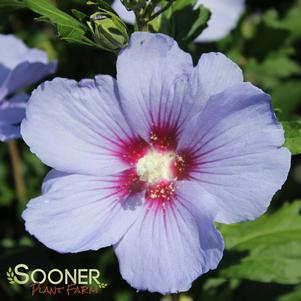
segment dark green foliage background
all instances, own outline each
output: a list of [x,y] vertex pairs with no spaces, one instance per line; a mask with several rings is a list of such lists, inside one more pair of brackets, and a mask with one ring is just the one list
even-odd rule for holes
[[[197,301],[252,301],[301,301],[301,218],[299,214],[301,203],[296,199],[301,199],[301,158],[297,155],[292,159],[292,166],[288,181],[274,199],[269,213],[258,221],[231,226],[220,226],[226,241],[225,255],[218,269],[205,275],[197,280],[190,291],[182,295],[180,301],[188,300],[185,296]],[[295,155],[301,152],[301,49],[301,0],[250,0],[247,4],[247,10],[239,25],[230,36],[217,43],[188,45],[178,41],[184,48],[192,54],[196,63],[202,52],[220,51],[228,55],[244,69],[246,79],[257,85],[272,95],[274,107],[287,132],[287,145]],[[0,300],[54,300],[68,297],[31,296],[30,287],[8,284],[5,273],[8,268],[19,263],[25,263],[33,268],[99,268],[102,273],[103,281],[110,285],[97,296],[80,296],[80,300],[131,301],[158,301],[162,299],[161,295],[135,291],[120,277],[117,259],[110,247],[99,251],[68,255],[59,254],[46,248],[25,232],[21,215],[26,203],[17,201],[9,153],[7,144],[0,143]],[[78,79],[89,77],[102,73],[115,76],[115,55],[101,50],[67,43],[57,38],[54,28],[50,24],[33,21],[37,15],[28,10],[13,11],[0,9],[0,32],[15,34],[24,40],[29,46],[42,48],[47,51],[51,59],[58,59],[59,65],[56,76]],[[22,141],[17,141],[22,160],[22,171],[26,182],[27,200],[40,194],[41,183],[48,169],[31,153]],[[55,1],[61,9],[69,13],[74,8],[88,12],[85,1],[77,0]]]

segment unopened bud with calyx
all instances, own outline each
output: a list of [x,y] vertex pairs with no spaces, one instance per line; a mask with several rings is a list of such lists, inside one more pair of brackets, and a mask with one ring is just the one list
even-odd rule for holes
[[113,13],[109,12],[97,12],[90,16],[90,20],[91,21],[87,22],[90,29],[92,33],[94,40],[99,47],[109,51],[115,51],[120,49],[127,45],[129,38],[127,28],[124,22],[118,16]]

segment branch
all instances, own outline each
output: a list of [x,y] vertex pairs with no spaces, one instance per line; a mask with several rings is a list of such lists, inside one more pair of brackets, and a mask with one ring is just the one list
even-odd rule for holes
[[20,204],[24,202],[26,199],[26,192],[25,183],[21,168],[21,161],[16,141],[12,141],[8,143],[9,148],[9,152],[12,164],[13,173],[15,184],[17,194],[17,198]]

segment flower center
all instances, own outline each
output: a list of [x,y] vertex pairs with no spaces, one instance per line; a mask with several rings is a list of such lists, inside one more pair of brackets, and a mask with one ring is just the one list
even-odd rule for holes
[[138,160],[136,167],[137,173],[141,180],[147,182],[151,184],[157,183],[166,180],[173,180],[174,176],[172,165],[176,156],[173,152],[164,152],[164,153],[151,149],[145,156]]

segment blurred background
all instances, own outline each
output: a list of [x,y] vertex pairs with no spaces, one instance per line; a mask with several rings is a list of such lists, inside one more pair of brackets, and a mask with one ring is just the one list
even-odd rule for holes
[[[207,274],[195,281],[191,290],[179,296],[181,301],[243,301],[301,301],[301,222],[300,218],[301,182],[301,157],[297,155],[292,158],[292,168],[288,179],[282,190],[275,196],[268,214],[257,221],[230,226],[219,226],[226,240],[226,248],[225,255],[218,269]],[[48,249],[24,231],[23,221],[20,216],[28,200],[40,194],[41,183],[48,170],[29,150],[25,143],[20,140],[16,142],[20,158],[19,165],[22,177],[17,184],[21,196],[17,193],[10,147],[8,143],[0,143],[0,301],[30,300],[34,298],[41,300],[56,300],[67,296],[31,296],[30,287],[8,284],[5,274],[8,268],[19,263],[24,263],[33,268],[100,268],[102,275],[102,281],[108,283],[108,287],[102,290],[99,295],[74,297],[71,299],[118,301],[148,301],[171,300],[172,296],[164,296],[134,290],[120,277],[117,259],[110,247],[96,252],[87,252],[62,255]],[[192,43],[181,46],[191,53],[196,63],[203,52],[218,51],[225,53],[243,68],[247,80],[260,87],[272,95],[273,105],[279,119],[294,125],[298,128],[301,112],[301,0],[249,0],[247,4],[247,8],[238,25],[229,36],[218,42],[212,43]],[[0,33],[14,33],[29,46],[45,49],[52,60],[58,60],[59,64],[56,76],[77,79],[92,77],[96,74],[108,74],[115,76],[116,54],[89,47],[67,43],[58,38],[55,28],[49,24],[35,21],[36,14],[27,9],[13,11],[0,9]],[[77,0],[55,1],[62,11],[69,12],[74,8],[89,13],[85,1]]]

